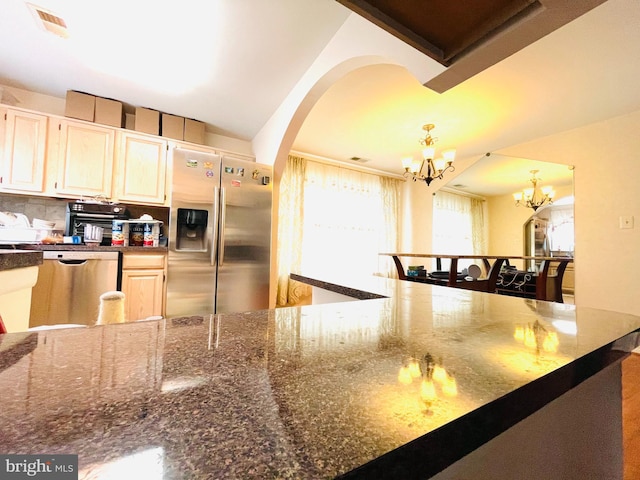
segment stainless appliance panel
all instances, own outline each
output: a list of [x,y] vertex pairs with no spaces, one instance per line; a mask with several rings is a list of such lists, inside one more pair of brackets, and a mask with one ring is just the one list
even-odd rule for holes
[[272,192],[271,177],[272,167],[230,157],[222,156],[221,188],[221,214],[216,313],[224,313],[268,308],[269,302],[271,214]]
[[[169,317],[184,315],[210,313],[215,311],[215,304],[217,229],[219,210],[217,200],[220,178],[220,158],[216,155],[179,149],[174,149],[172,157],[172,180],[171,203],[169,222],[169,240],[166,313]],[[180,230],[179,215],[181,210],[185,212],[206,212],[206,224],[201,231]],[[190,239],[188,233],[195,233]]]
[[49,251],[44,251],[37,282],[32,291],[32,300],[29,327],[68,323],[88,325],[94,325],[98,317],[100,302],[99,297],[104,292],[118,290],[118,252]]
[[[178,316],[251,310],[267,308],[269,303],[269,282],[272,190],[271,181],[271,167],[232,157],[174,148],[171,156],[173,173],[169,231],[169,258],[167,278],[167,316]],[[197,241],[193,250],[181,248],[181,244],[189,245],[191,241],[184,241],[185,210],[192,209],[195,213],[190,217],[198,219],[204,211],[208,218],[206,248],[199,248]],[[197,240],[198,234],[192,231],[191,235]]]

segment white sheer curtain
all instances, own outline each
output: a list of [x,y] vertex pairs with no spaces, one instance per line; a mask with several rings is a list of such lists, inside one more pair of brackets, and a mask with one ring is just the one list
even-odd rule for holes
[[389,276],[394,270],[387,258],[380,258],[379,252],[394,251],[397,247],[399,191],[398,181],[388,178],[329,165],[308,161],[304,191],[304,207],[302,261],[303,271],[335,278],[343,271],[356,272],[366,275],[374,274]]
[[303,235],[302,221],[304,209],[304,182],[307,161],[302,157],[289,156],[283,175],[280,182],[279,195],[278,243],[277,252],[278,278],[276,306],[294,305],[304,302],[305,298],[310,297],[310,287],[289,279],[290,272],[300,273],[302,249],[301,248]]
[[342,272],[393,276],[397,274],[391,258],[378,256],[380,252],[396,251],[398,246],[400,182],[394,179],[310,161],[290,155],[280,183],[277,256],[278,270],[277,306],[304,304],[309,295],[309,289],[303,285],[289,279],[290,272],[314,274],[336,279]]
[[[484,232],[484,223],[483,204],[481,200],[444,191],[438,191],[435,196],[433,205],[432,241],[433,253],[438,254],[471,255],[484,255],[486,250],[486,244]],[[465,268],[472,263],[478,263],[471,260],[459,260],[458,269]],[[442,268],[447,268],[445,263]]]

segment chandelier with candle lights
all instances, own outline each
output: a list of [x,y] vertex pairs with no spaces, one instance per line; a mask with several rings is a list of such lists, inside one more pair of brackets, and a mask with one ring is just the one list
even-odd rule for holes
[[539,170],[531,170],[532,177],[529,179],[532,184],[532,188],[527,188],[522,191],[513,194],[516,206],[522,205],[531,208],[535,211],[540,207],[546,203],[549,204],[553,203],[553,199],[555,195],[555,192],[551,186],[547,186],[539,188],[538,185],[541,179],[536,176]]
[[398,374],[398,382],[403,385],[407,385],[411,384],[415,381],[419,382],[419,393],[420,401],[426,406],[427,410],[437,400],[439,393],[450,397],[457,396],[457,386],[455,378],[443,368],[442,361],[436,362],[434,358],[430,353],[427,353],[420,358],[410,357],[406,359]]
[[557,352],[559,344],[558,334],[554,331],[548,331],[537,319],[533,324],[521,325],[516,326],[514,334],[514,339],[527,347],[535,350],[538,355],[541,349],[546,352],[553,353]]
[[[403,175],[411,178],[415,181],[420,180],[425,182],[428,187],[434,179],[442,179],[444,173],[448,170],[455,171],[453,164],[455,157],[455,149],[447,150],[442,152],[442,157],[435,159],[435,144],[438,139],[431,136],[431,130],[436,126],[433,124],[425,124],[422,129],[427,132],[424,138],[419,139],[419,143],[425,147],[422,151],[422,157],[419,161],[411,157],[407,157],[402,160],[402,164],[405,171]],[[426,167],[426,173],[422,172]]]

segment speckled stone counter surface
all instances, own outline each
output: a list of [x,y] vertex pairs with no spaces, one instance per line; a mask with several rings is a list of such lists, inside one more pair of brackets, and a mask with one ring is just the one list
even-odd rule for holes
[[338,283],[319,279],[293,273],[289,275],[291,279],[320,288],[351,297],[360,300],[364,300],[380,298],[384,298],[388,296],[388,294],[375,293],[368,290],[375,290],[381,288],[377,285],[375,285],[375,280],[364,286],[360,285],[356,288],[350,286],[342,285]]
[[[114,325],[0,335],[2,414],[0,418],[0,453],[78,453],[81,479],[106,478],[106,472],[123,468],[129,478],[161,479],[282,478],[428,478],[626,354],[618,345],[640,327],[640,318],[636,316],[443,287],[375,278],[344,285],[388,298],[222,315],[208,315]],[[424,391],[421,380],[433,380],[432,391]],[[29,348],[3,348],[22,343]]]
[[[168,247],[164,246],[154,247],[130,246],[125,247],[107,246],[99,246],[79,244],[25,244],[23,245],[16,245],[15,247],[22,250],[36,250],[41,251],[48,250],[53,251],[57,250],[72,251],[107,251],[130,252],[152,252],[156,253],[161,252],[165,253],[168,252]],[[5,245],[4,248],[12,248]]]
[[1,271],[40,265],[43,263],[43,256],[41,252],[28,251],[22,250],[4,250],[0,249],[0,271]]

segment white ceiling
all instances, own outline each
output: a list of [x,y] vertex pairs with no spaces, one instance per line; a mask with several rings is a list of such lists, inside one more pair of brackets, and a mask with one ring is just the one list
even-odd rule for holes
[[[457,158],[482,158],[486,152],[494,152],[509,146],[640,109],[640,27],[640,3],[636,0],[610,0],[576,20],[517,53],[442,94],[426,89],[403,68],[395,66],[371,66],[351,73],[327,92],[310,112],[294,144],[296,150],[348,161],[353,156],[369,159],[366,167],[401,172],[400,159],[408,155],[420,156],[418,140],[422,133],[421,125],[434,122],[433,135],[439,137],[438,150],[457,148]],[[518,173],[526,186],[531,166],[517,162],[502,162],[498,169],[504,173],[497,177],[495,158],[480,162],[487,168],[475,167],[451,182],[466,184],[474,193],[499,194],[510,191],[506,179]],[[566,181],[571,175],[566,168],[540,169],[541,175],[551,182],[559,175]],[[570,159],[558,158],[548,160],[571,164]],[[509,166],[519,172],[507,172]],[[486,188],[489,182],[497,188]]]
[[[163,2],[147,0],[33,0],[38,5],[66,19],[71,37],[65,40],[39,29],[24,0],[1,0],[0,29],[0,83],[62,98],[70,88],[204,121],[212,132],[252,140],[351,13],[333,0],[235,0]],[[438,149],[457,148],[459,159],[478,158],[506,147],[640,109],[640,54],[640,3],[636,0],[610,0],[571,23],[441,95],[422,86],[407,70],[398,66],[368,66],[352,72],[332,86],[318,101],[302,126],[293,146],[294,150],[351,163],[353,155],[369,160],[364,166],[399,174],[401,157],[418,153],[423,123],[434,123]],[[455,181],[470,185],[483,174],[475,169]],[[519,175],[528,178],[530,168],[519,168]],[[553,161],[568,163],[567,159],[558,158]]]
[[66,90],[73,89],[203,121],[212,126],[214,131],[247,140],[254,137],[349,15],[349,10],[332,0],[31,0],[32,4],[49,10],[64,19],[68,26],[69,38],[62,39],[39,28],[25,0],[0,0],[0,83],[64,98]]

